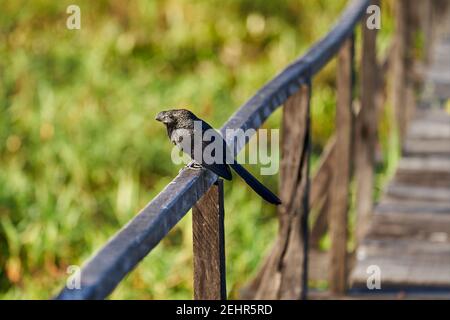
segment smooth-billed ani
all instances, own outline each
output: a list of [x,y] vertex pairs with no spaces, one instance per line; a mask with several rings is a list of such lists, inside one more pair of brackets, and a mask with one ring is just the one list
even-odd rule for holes
[[[243,178],[244,181],[257,193],[264,199],[269,202],[276,205],[281,204],[280,199],[254,177],[243,167],[236,161],[222,136],[207,123],[188,110],[184,109],[172,109],[174,110],[162,111],[156,116],[156,120],[161,122],[166,126],[168,135],[173,144],[180,148],[183,152],[188,154],[194,162],[192,166],[199,165],[212,171],[219,176],[227,180],[231,180],[232,178],[230,167]],[[205,158],[205,149],[210,148],[212,143],[216,143],[216,147],[218,141],[222,147],[214,150],[219,152],[212,152],[212,156],[213,160]],[[209,139],[204,139],[205,132],[210,135]],[[200,142],[202,148],[198,148]],[[195,132],[200,129],[202,132]],[[197,140],[198,136],[202,141]]]

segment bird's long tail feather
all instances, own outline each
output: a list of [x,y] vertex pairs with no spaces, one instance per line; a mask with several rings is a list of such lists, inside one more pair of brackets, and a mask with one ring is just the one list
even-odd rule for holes
[[243,167],[239,164],[235,162],[236,163],[230,165],[233,169],[251,188],[264,199],[269,202],[278,205],[282,203],[279,198],[260,182],[249,172]]

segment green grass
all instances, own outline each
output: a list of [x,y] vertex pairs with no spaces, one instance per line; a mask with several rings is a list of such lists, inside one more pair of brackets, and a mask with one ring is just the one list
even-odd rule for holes
[[[50,298],[65,283],[67,266],[84,262],[170,182],[180,168],[173,165],[170,159],[171,144],[166,137],[164,128],[153,120],[156,113],[165,108],[190,106],[194,112],[218,127],[260,87],[328,31],[347,1],[304,1],[290,0],[275,2],[258,0],[208,1],[75,1],[81,7],[82,30],[72,31],[65,29],[66,7],[74,1],[1,1],[0,20],[0,298]],[[275,208],[264,203],[237,178],[225,187],[227,270],[227,284],[232,298],[255,273],[258,264],[268,251],[277,231]],[[110,298],[171,299],[192,298],[192,248],[190,215],[189,213],[119,286]],[[319,152],[334,129],[335,67],[333,62],[316,78],[312,103],[314,151]],[[281,123],[279,110],[264,126],[277,129]],[[277,176],[260,177],[272,190],[277,188]],[[387,40],[388,29],[382,32],[382,44]],[[251,171],[258,172],[256,165]]]

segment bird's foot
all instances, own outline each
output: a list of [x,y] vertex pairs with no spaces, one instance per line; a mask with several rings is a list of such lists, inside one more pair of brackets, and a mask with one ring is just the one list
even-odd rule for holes
[[187,166],[187,168],[194,170],[198,170],[202,169],[202,166],[196,162],[195,161],[191,161]]

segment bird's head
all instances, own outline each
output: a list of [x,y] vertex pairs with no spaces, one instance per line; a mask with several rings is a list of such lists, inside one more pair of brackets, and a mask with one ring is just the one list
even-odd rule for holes
[[176,126],[183,123],[183,122],[196,120],[197,118],[191,111],[184,109],[171,109],[173,110],[162,111],[158,113],[155,119],[156,120],[161,122],[167,126]]

